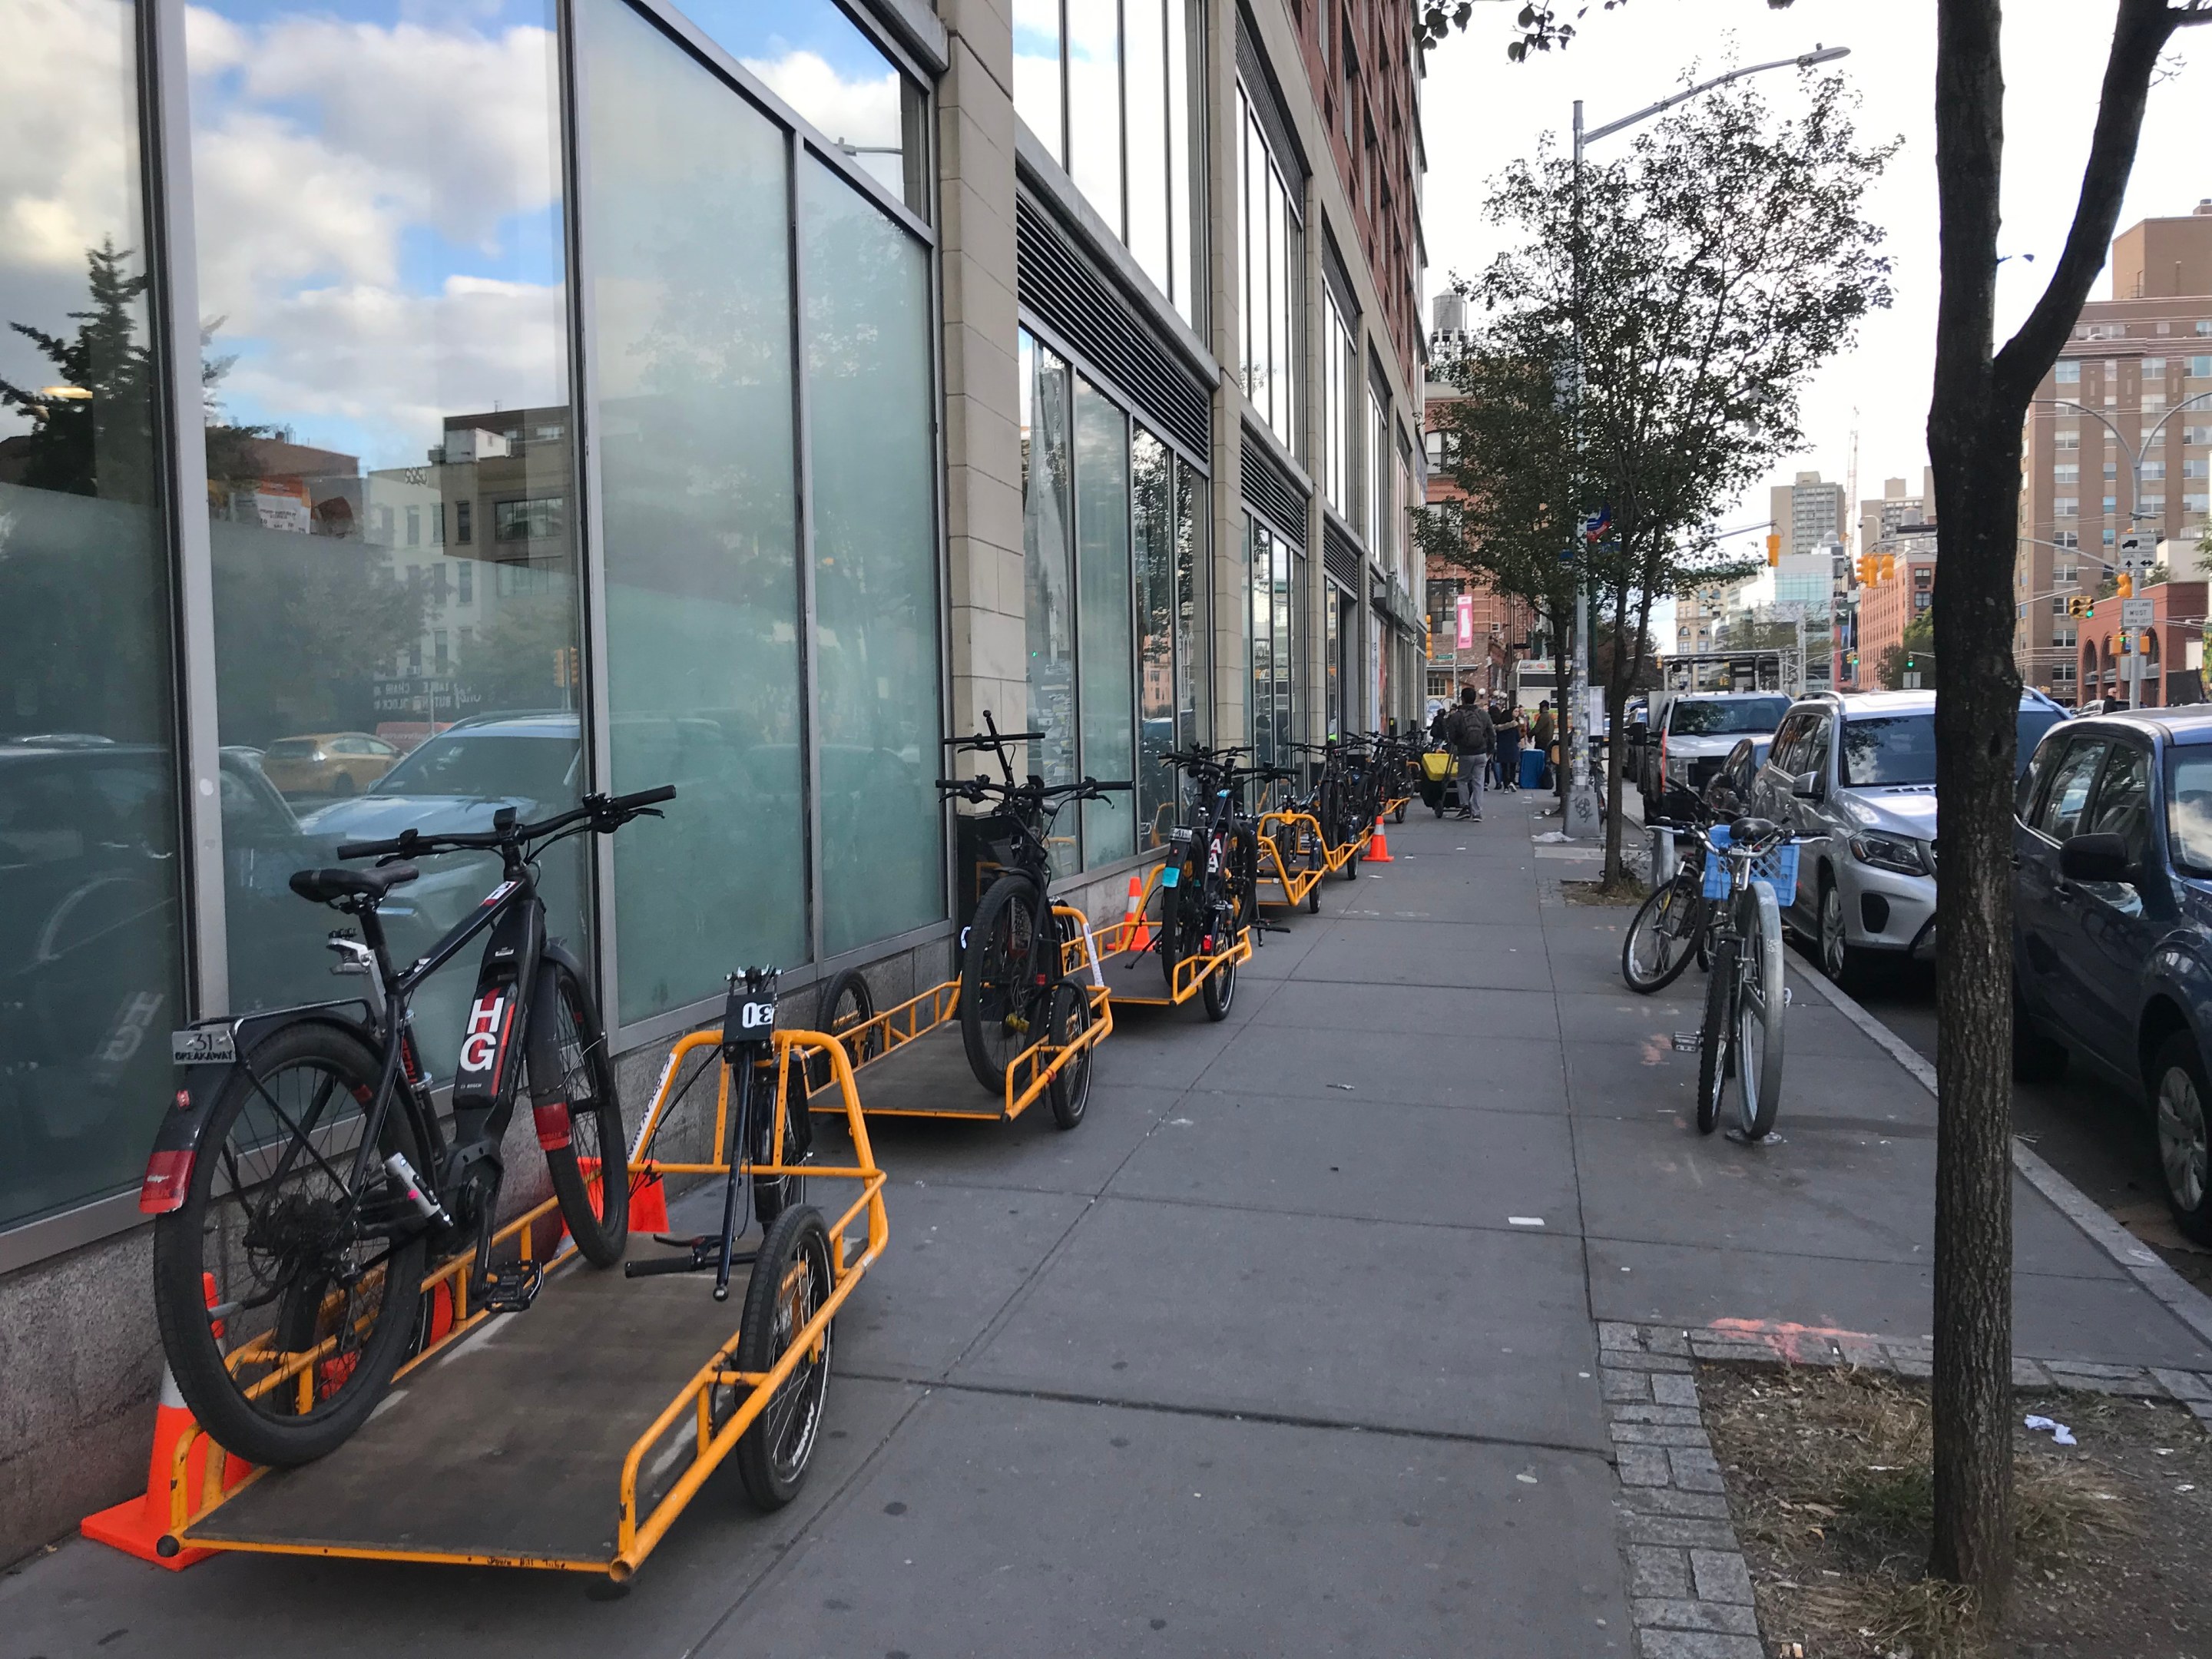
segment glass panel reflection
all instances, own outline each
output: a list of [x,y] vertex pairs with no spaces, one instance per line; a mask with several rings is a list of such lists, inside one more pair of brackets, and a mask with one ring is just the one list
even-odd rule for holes
[[1012,40],[1015,111],[1048,153],[1066,165],[1066,153],[1063,125],[1060,0],[1014,0]]
[[922,212],[928,197],[909,138],[922,102],[921,91],[902,76],[893,62],[833,0],[779,0],[771,7],[754,0],[686,0],[680,9],[702,30],[912,209]]
[[[1019,337],[1024,532],[1024,574],[1029,705],[1026,729],[1046,734],[1028,744],[1029,771],[1053,784],[1071,782],[1076,776],[1073,589],[1070,544],[1072,478],[1071,380],[1068,364],[1024,332]],[[1053,848],[1055,868],[1063,874],[1079,867],[1075,821],[1072,816],[1061,818]]]
[[[1085,381],[1078,381],[1076,410],[1077,559],[1079,613],[1080,763],[1083,775],[1103,781],[1131,781],[1133,763],[1130,506],[1131,489],[1128,423],[1119,410]],[[1119,793],[1081,805],[1085,866],[1099,865],[1134,853],[1134,802],[1129,794]]]
[[1167,137],[1167,73],[1164,0],[1127,0],[1123,15],[1127,107],[1127,242],[1132,255],[1164,295],[1175,299],[1177,288],[1170,264]]
[[1176,744],[1175,463],[1161,441],[1138,428],[1132,446],[1133,557],[1139,636],[1139,760],[1138,802],[1144,850],[1165,845],[1175,812],[1175,773],[1161,757]]
[[[388,836],[404,828],[484,829],[501,805],[530,817],[572,804],[581,780],[554,9],[543,0],[489,0],[462,13],[422,14],[402,0],[289,5],[219,0],[193,11],[187,37],[200,305],[212,325],[205,437],[213,555],[232,1002],[238,1008],[328,996],[327,913],[290,895],[285,878],[343,840]],[[398,952],[418,949],[473,908],[496,875],[495,859],[444,856],[384,910]],[[417,1007],[429,1063],[454,1051],[474,959],[449,969]],[[543,866],[552,931],[581,950],[580,855],[564,847]]]
[[139,191],[135,7],[109,0],[49,0],[9,8],[9,60],[32,68],[22,82],[0,66],[9,143],[0,160],[0,611],[9,628],[0,657],[0,1227],[61,1209],[135,1183],[170,1076],[164,1034],[183,1018],[166,545],[155,440],[156,380],[149,345],[145,222]]
[[945,914],[940,808],[933,784],[940,766],[931,349],[927,250],[811,157],[801,164],[799,200],[811,466],[816,616],[814,657],[820,732],[823,948],[830,955],[920,926]]
[[1069,169],[1076,185],[1115,234],[1123,235],[1121,38],[1118,0],[1066,0]]
[[625,832],[614,848],[620,1018],[630,1022],[712,996],[732,968],[755,961],[788,966],[807,957],[796,533],[786,140],[779,129],[620,0],[589,0],[578,11],[581,46],[592,64],[585,123],[597,183],[582,225],[595,273],[590,300],[597,334],[613,787],[622,792],[673,781],[681,793],[666,822]]

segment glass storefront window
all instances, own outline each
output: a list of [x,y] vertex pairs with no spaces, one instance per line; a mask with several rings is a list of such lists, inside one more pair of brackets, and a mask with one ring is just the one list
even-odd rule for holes
[[136,7],[112,0],[55,0],[10,11],[9,56],[36,66],[27,87],[0,73],[12,148],[0,165],[0,217],[15,228],[0,241],[0,608],[9,630],[0,659],[0,1227],[49,1214],[136,1183],[169,1085],[166,1032],[184,1018],[164,490],[155,439],[157,383],[149,333],[146,219],[140,191]]
[[[1076,410],[1077,561],[1081,769],[1084,775],[1107,781],[1133,781],[1130,427],[1122,413],[1086,381],[1078,380]],[[1128,794],[1116,793],[1082,805],[1083,863],[1091,867],[1134,853],[1134,801]]]
[[1138,625],[1139,769],[1137,776],[1142,851],[1165,845],[1175,816],[1176,774],[1161,757],[1176,745],[1176,462],[1165,445],[1139,427],[1132,445],[1133,556]]
[[[328,861],[335,842],[392,836],[404,828],[483,830],[501,805],[529,818],[572,805],[584,779],[575,668],[578,642],[555,17],[548,0],[503,0],[432,16],[396,0],[302,4],[211,0],[186,30],[200,311],[217,321],[205,349],[209,482],[232,1008],[329,996],[328,913],[288,891],[293,870]],[[444,855],[384,909],[398,955],[421,949],[471,909],[496,877],[496,859]],[[456,1050],[473,957],[445,972],[418,1004],[418,1031],[433,1070]],[[580,854],[572,844],[543,866],[551,933],[585,952]]]
[[1294,550],[1252,516],[1247,515],[1249,605],[1247,635],[1251,676],[1249,730],[1256,763],[1290,765],[1296,753],[1290,746],[1295,739],[1292,690],[1295,679],[1296,655],[1292,629]]
[[941,809],[933,785],[941,757],[928,251],[819,161],[802,161],[799,194],[811,464],[816,623],[814,658],[820,738],[823,951],[830,956],[923,925],[945,914]]
[[1176,505],[1175,508],[1176,726],[1179,747],[1211,741],[1212,729],[1212,684],[1210,563],[1206,556],[1208,490],[1206,477],[1179,461],[1176,468]]
[[[1073,782],[1076,774],[1074,651],[1076,626],[1071,555],[1073,458],[1070,369],[1066,362],[1024,332],[1019,336],[1020,417],[1024,475],[1024,576],[1029,708],[1026,729],[1045,734],[1028,744],[1028,769],[1050,785]],[[1064,874],[1079,866],[1073,816],[1060,819],[1053,848],[1056,870]]]
[[760,961],[787,967],[809,957],[798,570],[787,144],[782,131],[621,0],[587,0],[579,9],[580,46],[592,64],[584,125],[595,185],[580,226],[594,272],[589,303],[599,349],[599,410],[612,787],[625,791],[674,782],[680,793],[665,821],[627,830],[614,845],[618,1018],[629,1023],[710,997],[733,968]]
[[926,215],[929,197],[926,95],[833,0],[780,0],[772,7],[749,0],[685,0],[680,9],[705,33],[914,211]]
[[1370,385],[1368,394],[1369,414],[1365,483],[1367,488],[1364,538],[1369,550],[1379,560],[1387,561],[1389,556],[1389,505],[1392,477],[1390,434],[1383,404]]

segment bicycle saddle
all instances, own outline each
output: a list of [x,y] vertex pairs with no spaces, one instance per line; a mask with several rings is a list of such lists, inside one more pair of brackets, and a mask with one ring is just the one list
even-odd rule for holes
[[1775,838],[1781,833],[1781,826],[1771,820],[1753,816],[1741,816],[1734,819],[1730,825],[1730,839],[1737,846],[1756,843]]
[[327,903],[344,897],[356,896],[380,901],[391,888],[415,880],[420,872],[412,864],[397,863],[367,869],[333,867],[298,871],[290,875],[289,884],[295,894],[312,902]]

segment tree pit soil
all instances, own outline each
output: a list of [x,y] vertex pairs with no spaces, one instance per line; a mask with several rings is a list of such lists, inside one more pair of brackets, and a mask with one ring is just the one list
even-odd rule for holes
[[[2014,1418],[2017,1564],[2012,1607],[1996,1630],[1982,1629],[1962,1591],[1926,1576],[1932,1502],[1929,1398],[1926,1383],[1869,1372],[1709,1364],[1700,1369],[1702,1406],[1753,1585],[1767,1652],[1814,1659],[2212,1659],[2212,1434],[2179,1405],[2080,1392],[2015,1392]],[[2031,1414],[2067,1425],[2078,1443],[2068,1448],[2021,1424]]]
[[1649,895],[1649,888],[1632,874],[1619,882],[1609,885],[1601,881],[1567,878],[1561,879],[1560,890],[1564,902],[1571,904],[1614,907],[1640,905]]

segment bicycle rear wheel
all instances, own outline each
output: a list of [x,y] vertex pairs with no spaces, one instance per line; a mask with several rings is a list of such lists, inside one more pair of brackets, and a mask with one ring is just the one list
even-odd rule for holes
[[[565,1222],[581,1254],[594,1265],[605,1268],[622,1261],[627,1250],[629,1202],[628,1149],[614,1073],[595,1009],[584,988],[565,968],[556,968],[556,1038],[563,1076],[559,1092],[566,1101],[566,1144],[544,1148],[548,1170]],[[557,1126],[540,1118],[541,1146]]]
[[1679,876],[1649,895],[1632,921],[1622,945],[1622,973],[1630,989],[1648,995],[1664,988],[1680,975],[1692,957],[1706,919],[1706,904],[1700,890]]
[[1771,887],[1755,883],[1740,902],[1743,939],[1742,973],[1735,1018],[1738,1124],[1746,1139],[1757,1140],[1771,1132],[1779,1109],[1784,1057],[1784,963],[1778,909]]
[[[769,1227],[751,1271],[742,1316],[736,1370],[760,1374],[772,1369],[826,1302],[833,1283],[829,1237],[821,1215],[809,1206],[787,1210]],[[787,1375],[737,1443],[736,1462],[747,1496],[763,1511],[781,1508],[799,1492],[820,1437],[831,1361],[832,1322]],[[725,1398],[731,1411],[743,1400],[733,1389]]]
[[[1085,1047],[1047,1085],[1048,1099],[1057,1127],[1065,1131],[1080,1124],[1086,1110],[1092,1072],[1093,1048]],[[1093,1022],[1092,1000],[1078,981],[1065,979],[1054,987],[1048,1004],[1047,1041],[1063,1048],[1081,1039]]]
[[1735,1066],[1734,1005],[1735,1001],[1739,942],[1725,938],[1711,946],[1711,963],[1705,1007],[1700,1031],[1697,1110],[1697,1126],[1700,1133],[1711,1134],[1718,1125],[1722,1099],[1728,1079]]
[[970,927],[961,981],[960,1010],[963,1045],[972,1070],[984,1089],[1002,1096],[1008,1064],[1036,1040],[1032,1016],[1040,985],[1057,977],[1057,963],[1046,963],[1042,958],[1050,945],[1034,889],[1026,879],[1003,876],[987,890]]
[[227,1450],[257,1465],[297,1466],[331,1453],[362,1425],[383,1396],[414,1333],[428,1245],[411,1207],[380,1165],[396,1152],[420,1173],[424,1156],[402,1110],[388,1111],[363,1192],[355,1194],[347,1185],[362,1128],[361,1105],[374,1097],[381,1071],[377,1056],[350,1032],[317,1021],[283,1026],[258,1045],[222,1084],[187,1177],[182,1206],[157,1218],[153,1243],[155,1313],[165,1353],[182,1397],[203,1427]]

